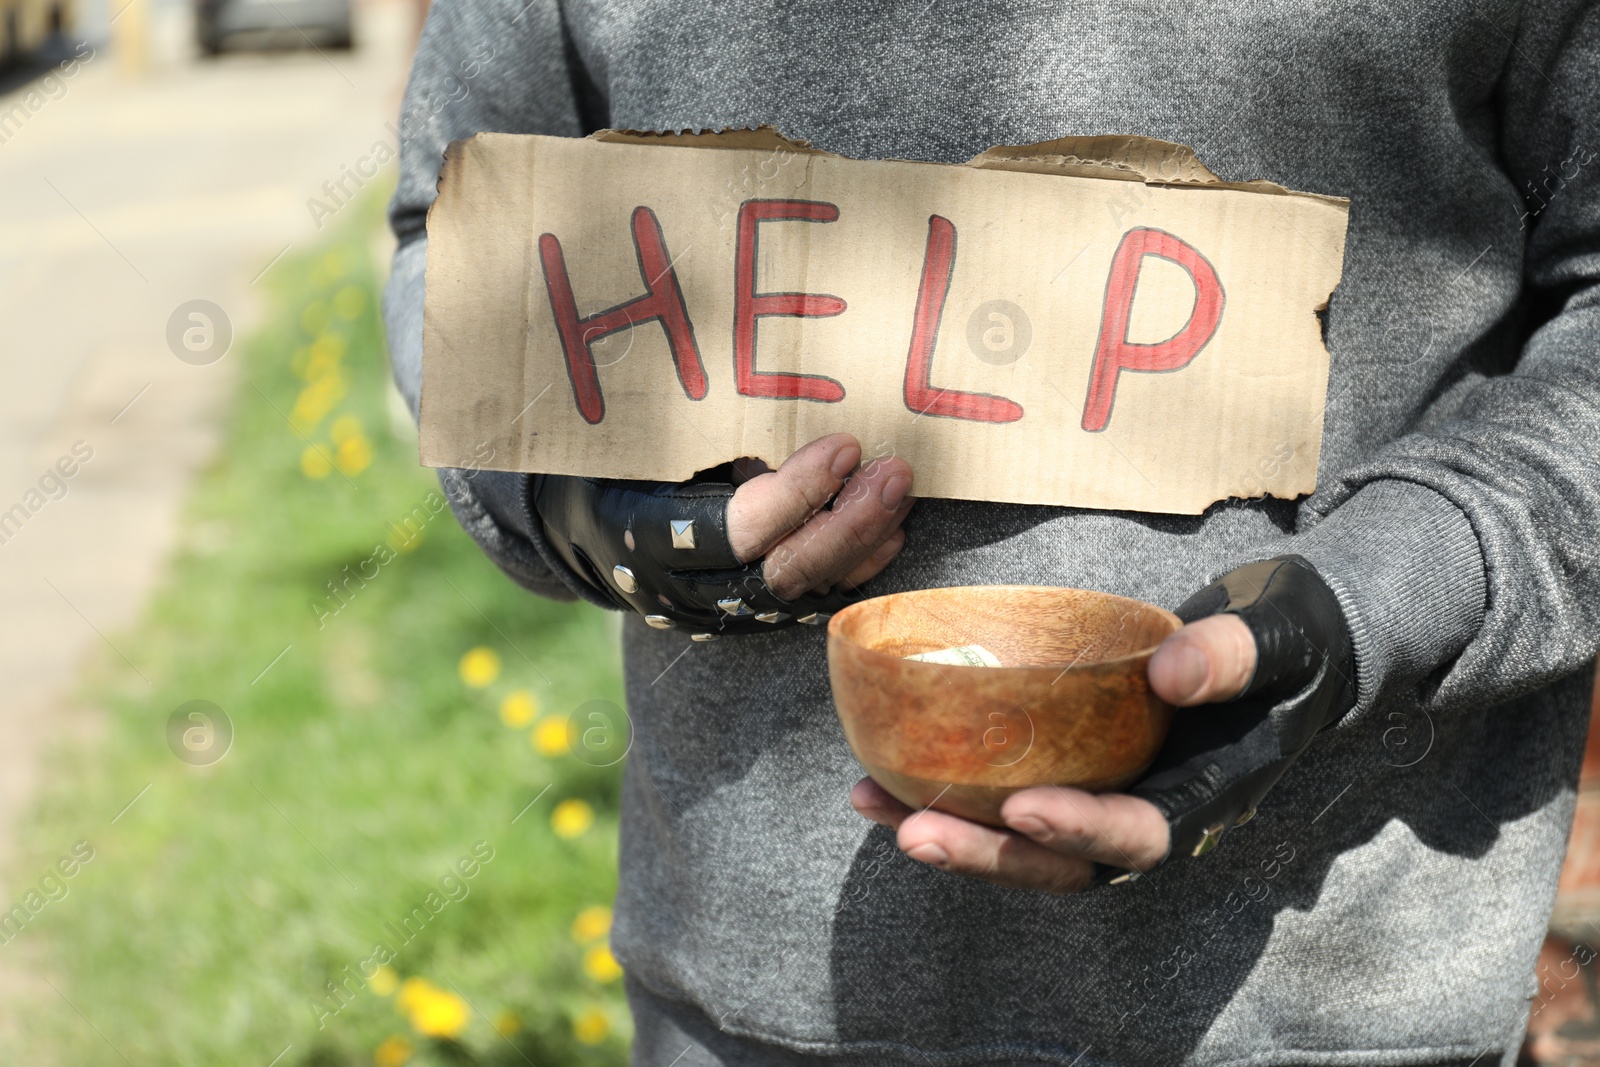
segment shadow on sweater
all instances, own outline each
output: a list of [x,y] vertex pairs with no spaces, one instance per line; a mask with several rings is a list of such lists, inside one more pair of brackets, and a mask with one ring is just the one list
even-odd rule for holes
[[[1307,912],[1316,904],[1333,865],[1398,820],[1425,848],[1451,857],[1478,858],[1496,845],[1502,826],[1539,811],[1573,788],[1586,729],[1592,674],[1587,671],[1529,699],[1432,724],[1421,712],[1403,718],[1377,715],[1323,737],[1274,789],[1255,820],[1226,834],[1222,845],[1202,861],[1178,862],[1135,884],[1054,899],[948,875],[902,856],[890,831],[875,827],[856,856],[834,920],[831,967],[839,1039],[933,1064],[970,1062],[979,1056],[1047,1063],[1179,1063],[1200,1042],[1255,968],[1283,911]],[[1415,972],[1374,975],[1374,982],[1441,985],[1442,961],[1371,946],[1388,926],[1381,914],[1351,913],[1331,940],[1314,930],[1316,958],[1304,958],[1302,988],[1278,994],[1310,1013],[1318,997],[1317,977],[1331,967],[1401,961]],[[1392,848],[1355,861],[1369,864],[1381,856],[1396,870],[1345,870],[1342,876],[1388,882],[1414,906],[1428,875]],[[1012,981],[1017,974],[1056,974],[1059,982],[1048,997]],[[1071,945],[1100,945],[1099,959],[1073,958]],[[1406,1041],[1411,1048],[1428,1045],[1421,1023]],[[1439,927],[1455,928],[1464,916],[1437,913]],[[1509,768],[1540,767],[1538,774],[1513,777]],[[1088,1049],[1073,1042],[1078,1035],[1100,1035]],[[1508,1032],[1514,1021],[1508,1018],[1491,1028]],[[1303,932],[1288,951],[1306,948]]]

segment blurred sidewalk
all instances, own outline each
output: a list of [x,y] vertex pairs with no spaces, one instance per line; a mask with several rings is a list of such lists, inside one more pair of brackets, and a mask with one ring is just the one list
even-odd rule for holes
[[[416,16],[409,3],[371,0],[358,13],[356,51],[230,54],[214,61],[194,60],[188,9],[169,3],[148,9],[149,61],[136,77],[103,45],[66,73],[9,89],[0,99],[0,323],[4,334],[0,384],[0,738],[0,870],[12,854],[11,830],[33,791],[41,746],[66,732],[92,728],[94,719],[68,710],[76,669],[89,654],[117,657],[118,634],[133,623],[168,551],[185,540],[203,547],[205,531],[178,528],[177,517],[189,479],[214,451],[223,408],[235,383],[234,359],[206,363],[205,319],[180,318],[178,336],[191,329],[187,362],[169,346],[169,321],[179,306],[198,298],[222,308],[237,346],[255,324],[263,280],[289,249],[305,250],[321,235],[306,203],[384,144],[389,147]],[[370,183],[393,175],[390,160]]]

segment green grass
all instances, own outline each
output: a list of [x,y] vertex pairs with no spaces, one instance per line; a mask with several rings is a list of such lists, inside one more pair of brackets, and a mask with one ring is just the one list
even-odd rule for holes
[[[380,1043],[397,1036],[412,1044],[412,1063],[609,1064],[624,1062],[629,1028],[619,982],[589,976],[583,957],[604,939],[579,943],[571,926],[584,907],[609,904],[614,891],[618,766],[594,769],[570,754],[546,756],[498,715],[501,698],[519,688],[535,694],[543,722],[597,698],[622,703],[614,632],[600,611],[537,600],[500,575],[443,510],[410,545],[394,527],[439,490],[384,401],[387,374],[370,243],[382,204],[370,196],[323,248],[277,265],[273,309],[259,334],[230,353],[240,379],[220,457],[195,486],[182,519],[183,539],[140,625],[112,638],[131,664],[108,652],[92,666],[85,693],[103,728],[56,754],[6,885],[26,888],[82,839],[95,855],[0,953],[0,969],[28,974],[0,1041],[0,1063],[266,1065],[289,1045],[277,1066],[371,1063]],[[378,941],[398,950],[391,971],[460,995],[472,1010],[455,1040],[420,1035],[392,995],[359,983],[336,1014],[324,985],[370,958]],[[236,731],[227,756],[207,767],[183,763],[168,746],[168,717],[188,700],[214,701]],[[566,839],[552,830],[554,805],[575,797],[594,808],[593,828]],[[482,689],[466,685],[457,664],[480,645],[498,654],[499,675]],[[333,616],[326,585],[368,562],[378,572]],[[444,904],[408,945],[389,931],[433,890]],[[494,852],[473,878],[446,883],[459,902],[439,891],[440,879],[481,840]],[[509,1040],[493,1026],[508,1011],[518,1022]],[[333,455],[350,470],[325,472]]]

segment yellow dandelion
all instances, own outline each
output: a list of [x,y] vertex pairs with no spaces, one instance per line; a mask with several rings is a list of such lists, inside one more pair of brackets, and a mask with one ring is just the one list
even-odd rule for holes
[[401,1067],[412,1059],[413,1047],[410,1041],[400,1036],[391,1036],[380,1043],[374,1051],[373,1060],[376,1067]]
[[326,254],[319,265],[328,275],[334,278],[339,278],[349,272],[351,265],[351,257],[347,249],[343,247],[335,247]]
[[470,1010],[463,998],[451,992],[429,986],[426,991],[415,999],[408,1011],[412,1026],[422,1035],[437,1038],[454,1038],[464,1031],[470,1018]]
[[514,728],[527,727],[538,715],[538,703],[534,694],[527,690],[519,689],[507,694],[500,704],[499,713],[501,720],[507,727]]
[[508,1008],[498,1013],[493,1021],[493,1026],[497,1033],[504,1037],[512,1037],[522,1029],[521,1021],[517,1014]]
[[541,720],[530,736],[533,746],[544,756],[560,756],[570,751],[570,739],[567,719],[562,715]]
[[491,648],[480,646],[472,649],[463,655],[459,663],[460,677],[467,686],[474,688],[483,688],[493,683],[500,673],[500,658]]
[[587,943],[606,936],[610,929],[612,920],[612,913],[610,908],[604,905],[592,905],[581,910],[575,918],[571,928],[571,936],[580,943]]
[[[303,380],[309,383],[338,371],[341,353],[340,344],[329,345],[319,342],[301,349],[305,354],[296,373]],[[338,341],[333,335],[324,335],[325,338]]]
[[364,289],[356,285],[346,285],[337,292],[333,300],[334,311],[341,319],[352,320],[358,317],[365,309],[367,301],[367,295]]
[[583,959],[583,969],[588,976],[597,982],[609,983],[621,977],[623,970],[608,947],[604,945],[597,945],[586,952]]
[[361,437],[363,433],[363,427],[359,418],[351,413],[340,416],[330,424],[329,433],[332,440],[338,445],[349,439]]
[[466,1002],[455,994],[440,988],[420,977],[411,977],[401,983],[396,1001],[397,1007],[408,1015],[411,1023],[418,1032],[431,1037],[453,1037],[465,1029],[470,1013]]
[[609,1034],[610,1024],[606,1017],[598,1008],[591,1007],[584,1010],[573,1022],[573,1033],[577,1040],[586,1045],[597,1045],[604,1041]]
[[324,449],[314,444],[306,447],[300,456],[300,466],[303,473],[306,477],[316,480],[324,479],[332,473],[333,465]]
[[424,998],[435,991],[435,987],[424,979],[419,977],[411,977],[404,980],[400,985],[396,1003],[399,1010],[409,1011]]
[[[325,373],[341,360],[346,350],[346,341],[341,335],[333,333],[320,333],[311,346],[312,356],[309,368],[314,372]],[[312,377],[318,376],[313,372]]]
[[321,421],[344,397],[346,388],[342,375],[335,370],[317,377],[301,390],[290,413],[291,424],[302,433],[308,430]]
[[351,475],[359,474],[369,466],[373,457],[373,450],[369,441],[363,436],[349,438],[338,444],[334,460],[342,472]]
[[368,987],[377,995],[387,997],[394,993],[398,984],[398,978],[394,970],[386,966],[380,966],[374,974],[368,981]]
[[580,799],[570,798],[555,806],[551,818],[552,828],[557,835],[565,839],[575,838],[586,832],[594,823],[594,811],[588,803]]
[[319,300],[310,303],[302,311],[300,317],[300,325],[306,333],[314,335],[319,333],[327,327],[330,317],[330,312],[327,304],[323,301]]

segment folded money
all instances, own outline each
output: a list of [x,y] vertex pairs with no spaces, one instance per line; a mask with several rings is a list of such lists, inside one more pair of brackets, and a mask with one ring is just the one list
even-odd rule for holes
[[903,658],[913,660],[954,665],[982,667],[1001,667],[1001,663],[995,655],[980,645],[972,644],[911,655]]

